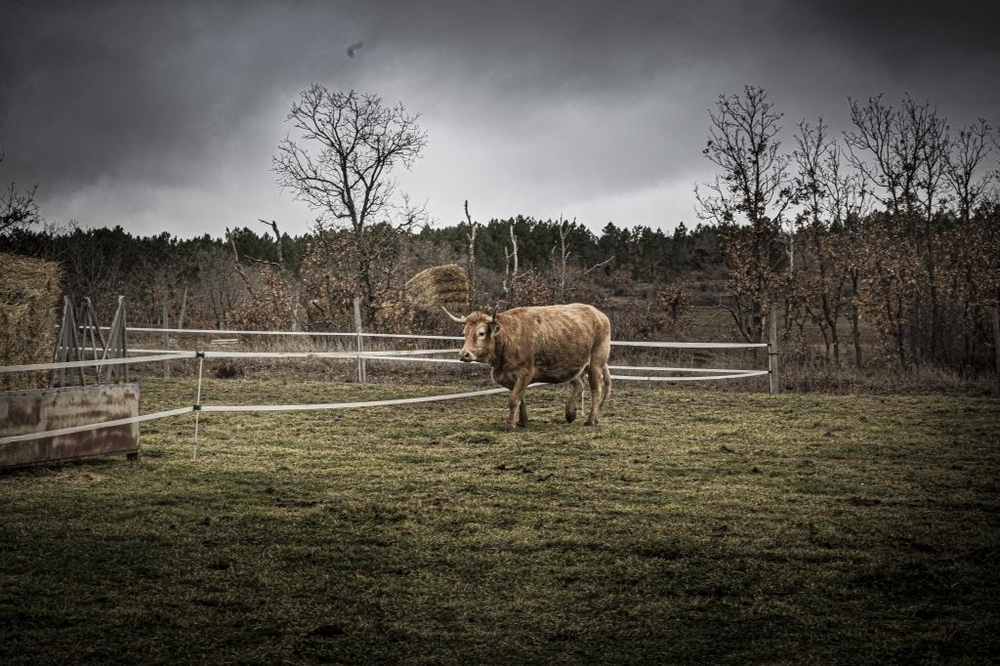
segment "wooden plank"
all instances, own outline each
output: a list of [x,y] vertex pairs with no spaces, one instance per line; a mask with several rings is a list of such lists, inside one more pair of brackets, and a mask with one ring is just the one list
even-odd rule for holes
[[[32,433],[132,417],[139,414],[139,384],[105,384],[90,386],[7,392],[0,393],[0,433],[6,436]],[[0,445],[0,469],[26,466],[52,464],[72,460],[112,455],[125,455],[130,459],[137,458],[139,451],[139,423],[91,430],[73,434],[39,438]]]

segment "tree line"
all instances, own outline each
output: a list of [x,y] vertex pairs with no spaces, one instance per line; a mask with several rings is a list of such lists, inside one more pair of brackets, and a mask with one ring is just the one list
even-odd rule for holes
[[797,123],[792,150],[783,149],[781,115],[763,89],[749,86],[740,93],[720,96],[712,114],[704,155],[720,170],[715,180],[697,190],[701,215],[720,224],[724,240],[730,298],[726,307],[745,338],[759,341],[768,312],[782,316],[784,338],[794,341],[807,325],[818,328],[826,345],[826,361],[839,362],[848,347],[856,367],[863,364],[862,321],[875,332],[878,342],[872,353],[889,357],[900,370],[927,364],[971,371],[990,366],[1000,334],[996,321],[1000,293],[1000,205],[998,201],[997,134],[984,118],[955,131],[929,102],[920,103],[907,95],[895,106],[876,96],[865,101],[849,100],[852,126],[839,137],[831,134],[823,120]]
[[[310,233],[291,237],[272,222],[267,227],[230,229],[223,237],[178,238],[166,232],[151,236],[136,236],[121,227],[84,229],[76,226],[66,229],[19,227],[0,237],[0,251],[49,259],[62,265],[64,293],[90,297],[99,313],[112,313],[119,295],[125,295],[131,322],[158,324],[162,319],[162,305],[167,302],[169,319],[176,322],[182,315],[186,326],[224,329],[250,327],[332,330],[351,327],[353,298],[360,294],[357,272],[350,267],[350,233],[317,227]],[[689,231],[682,224],[671,234],[640,225],[628,230],[609,222],[598,236],[577,223],[517,217],[485,222],[477,234],[476,267],[479,288],[470,297],[469,307],[483,307],[504,297],[509,306],[581,299],[599,302],[614,294],[630,294],[638,283],[656,291],[696,270],[716,266],[722,257],[717,228],[704,223]],[[447,263],[466,264],[467,226],[425,227],[400,237],[392,267],[372,280],[379,300],[366,316],[366,323],[375,324],[384,305],[400,303],[404,281],[425,267]],[[511,281],[511,237],[517,242],[518,271]],[[562,277],[563,299],[556,298],[558,278]],[[505,270],[509,285],[504,293]]]

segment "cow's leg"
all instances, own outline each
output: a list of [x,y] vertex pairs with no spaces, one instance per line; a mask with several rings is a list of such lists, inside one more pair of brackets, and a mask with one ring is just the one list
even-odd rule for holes
[[517,414],[516,424],[522,427],[527,425],[527,413],[524,401],[524,394],[529,383],[527,376],[518,376],[515,381],[510,393],[509,402],[509,414],[508,419],[505,425],[505,430],[510,431],[514,429],[515,425],[515,414]]
[[584,386],[584,382],[582,375],[575,378],[569,382],[569,386],[570,390],[565,410],[565,416],[567,423],[571,423],[575,420],[577,413],[577,408]]
[[591,394],[591,405],[589,415],[585,425],[590,426],[597,425],[599,411],[603,402],[603,386],[605,377],[603,368],[595,367],[592,363],[589,367],[587,372]]

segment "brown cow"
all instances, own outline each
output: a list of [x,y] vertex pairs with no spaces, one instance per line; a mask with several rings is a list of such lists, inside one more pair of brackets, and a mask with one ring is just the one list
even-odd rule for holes
[[566,422],[572,422],[576,416],[577,403],[583,390],[583,373],[587,371],[592,397],[591,410],[585,425],[597,425],[599,412],[610,392],[611,378],[607,364],[610,348],[610,323],[606,315],[590,305],[577,304],[516,308],[491,315],[484,312],[474,312],[464,317],[457,317],[445,310],[454,321],[464,324],[465,343],[459,355],[464,362],[478,361],[492,365],[492,379],[510,390],[509,416],[504,429],[512,431],[518,413],[517,425],[524,427],[528,421],[524,398],[525,389],[533,382],[558,383],[568,382],[571,388],[565,411]]

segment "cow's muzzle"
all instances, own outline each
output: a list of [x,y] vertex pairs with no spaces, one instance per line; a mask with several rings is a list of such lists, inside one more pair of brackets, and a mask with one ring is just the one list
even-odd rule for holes
[[464,362],[471,362],[476,360],[475,355],[471,351],[465,350],[459,351],[460,360]]

